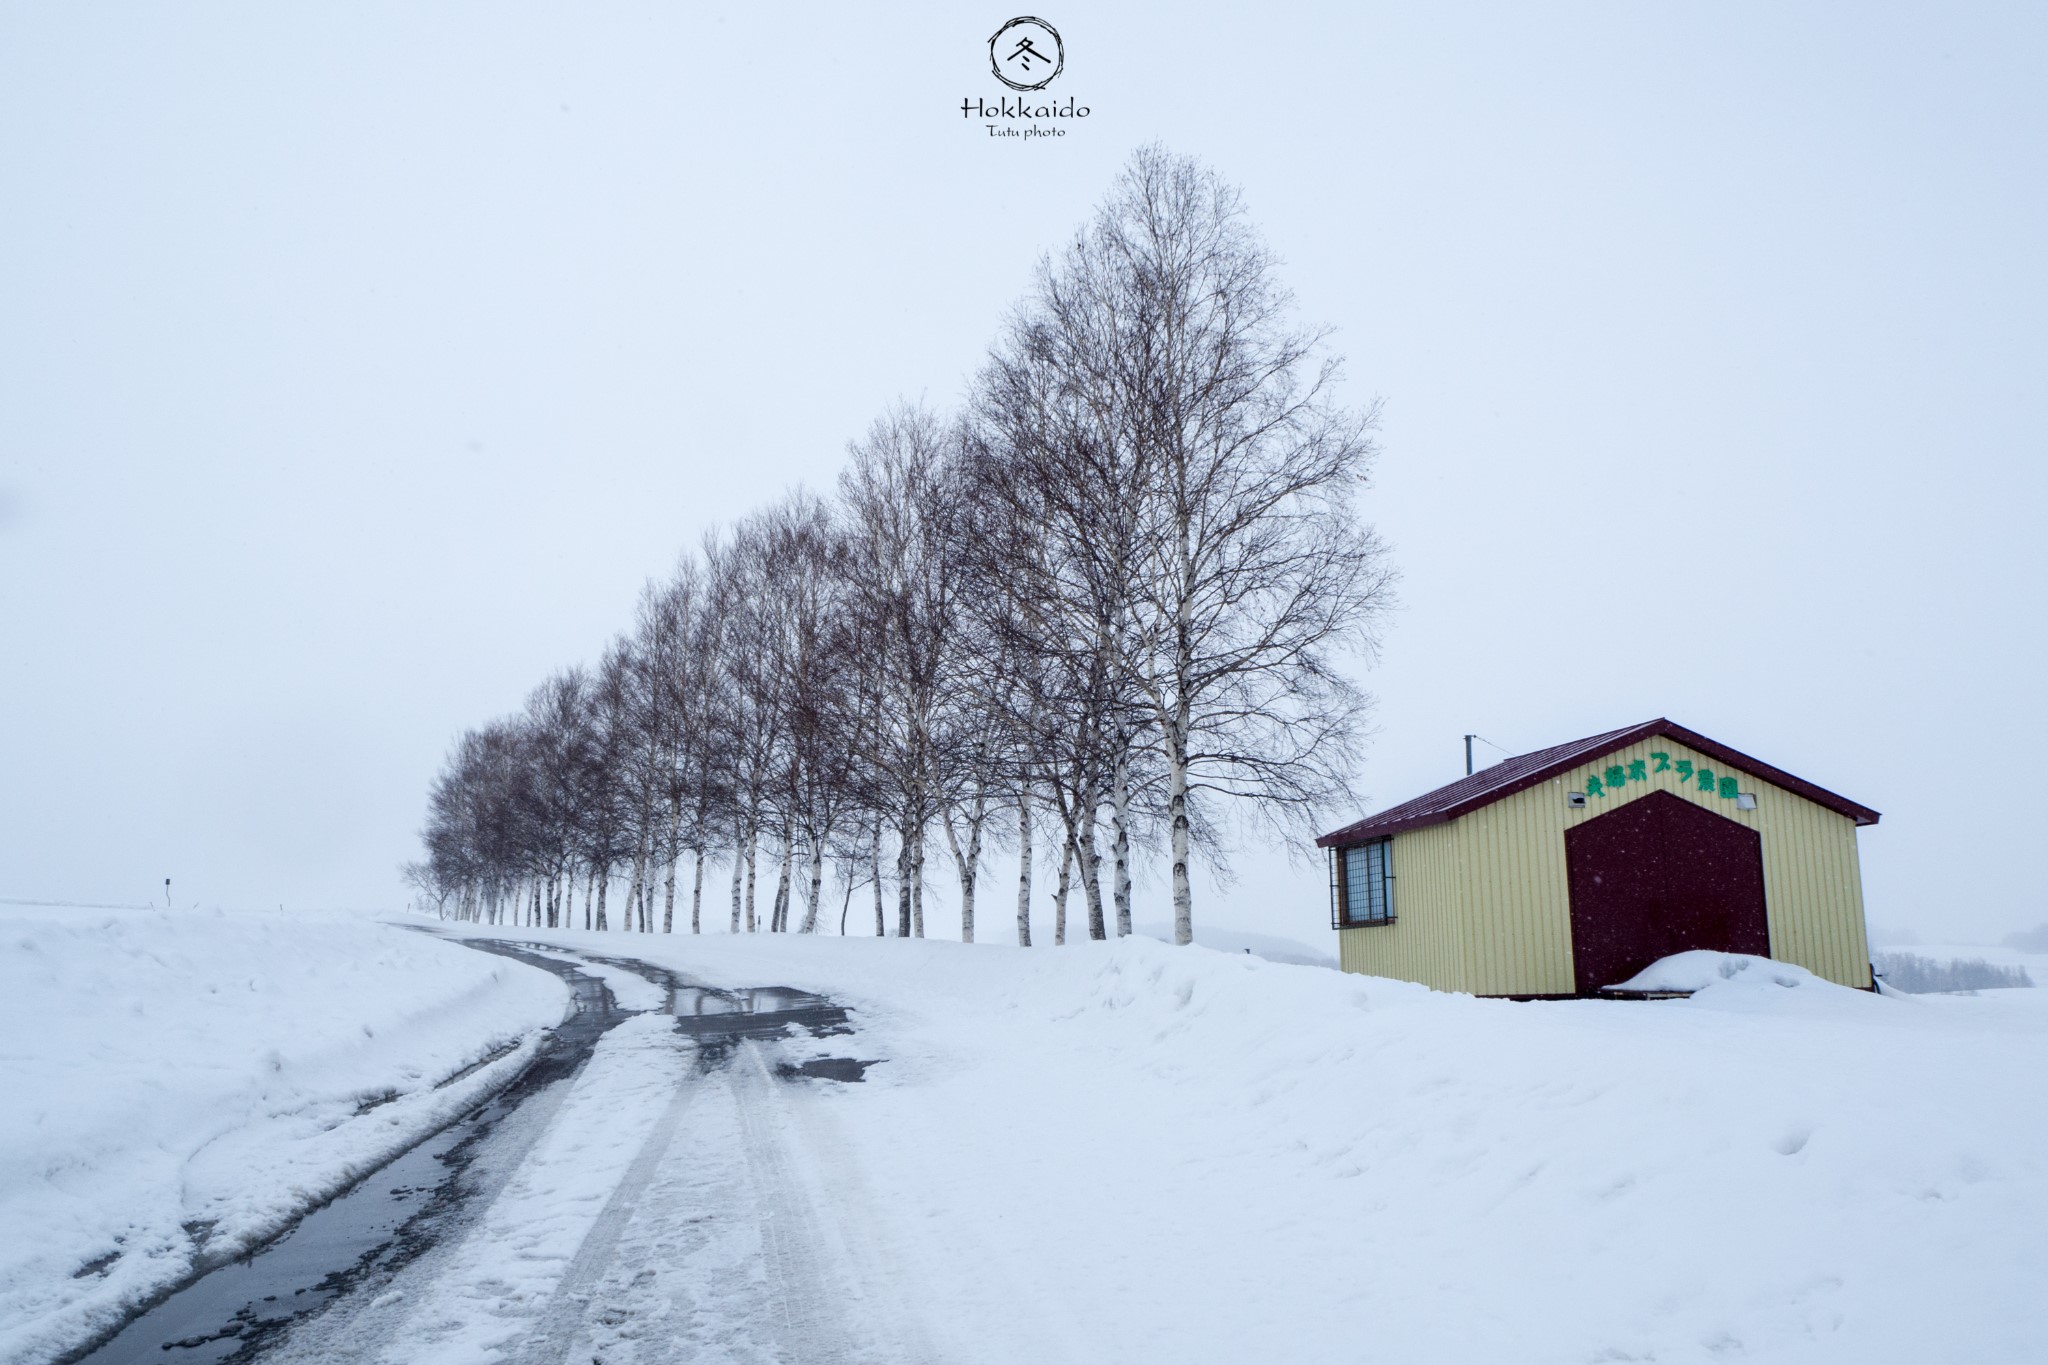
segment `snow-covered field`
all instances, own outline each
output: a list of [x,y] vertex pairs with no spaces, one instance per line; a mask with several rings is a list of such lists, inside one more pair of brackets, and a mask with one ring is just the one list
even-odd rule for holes
[[2005,946],[1971,945],[1929,945],[1913,944],[1899,947],[1872,946],[1873,955],[1905,954],[1942,964],[1963,963],[1984,963],[2007,969],[2018,968],[2026,971],[2037,987],[2048,987],[2048,953],[2032,953]]
[[475,1103],[521,1069],[542,1029],[562,1018],[568,993],[549,975],[416,933],[354,917],[0,908],[0,1361],[43,1361],[192,1271],[273,1235],[303,1211]]
[[1140,940],[1052,949],[775,937],[585,935],[517,930],[512,936],[593,945],[734,985],[782,984],[825,992],[858,1010],[853,1054],[888,1058],[862,1086],[820,1086],[812,1159],[844,1174],[816,1182],[826,1219],[856,1230],[940,1361],[2030,1361],[2048,1357],[2038,1306],[2048,1260],[2048,990],[1991,991],[1975,997],[1876,998],[1785,971],[1740,971],[1685,1001],[1518,1004],[1439,995],[1409,985]]
[[[1767,965],[1720,975],[1690,1001],[1510,1004],[1142,939],[1052,949],[782,936],[647,936],[512,929],[502,936],[657,963],[721,985],[815,989],[853,1008],[856,1035],[787,1045],[882,1060],[861,1084],[774,1081],[759,1056],[703,1074],[657,1018],[622,1025],[534,1131],[534,1147],[460,1241],[417,1263],[407,1286],[362,1308],[362,1359],[485,1363],[538,1330],[576,1339],[565,1304],[602,1305],[621,1361],[662,1359],[663,1331],[721,1342],[705,1359],[766,1360],[747,1330],[842,1331],[849,1359],[1008,1362],[2034,1361],[2048,1356],[2037,1304],[2048,1253],[2048,989],[1880,999]],[[35,1360],[37,1333],[114,1299],[182,1265],[181,1221],[220,1219],[214,1238],[251,1235],[462,1101],[426,1087],[495,1038],[513,1038],[562,1009],[552,978],[406,930],[357,923],[103,916],[8,918],[5,1066],[33,1101],[4,1119],[4,1358]],[[124,1254],[104,1275],[70,1276],[119,1236]],[[354,1118],[356,1100],[389,1086],[405,1096]],[[618,977],[630,1008],[660,996]],[[337,1359],[315,1332],[300,1357]]]

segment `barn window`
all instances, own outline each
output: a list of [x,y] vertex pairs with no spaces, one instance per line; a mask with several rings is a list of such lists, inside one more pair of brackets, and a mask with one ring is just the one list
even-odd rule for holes
[[1391,860],[1391,838],[1341,850],[1337,859],[1334,916],[1338,927],[1392,923],[1394,918]]

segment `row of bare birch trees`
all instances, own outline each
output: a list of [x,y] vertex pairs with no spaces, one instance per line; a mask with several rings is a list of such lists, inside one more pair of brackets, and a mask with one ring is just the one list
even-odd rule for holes
[[707,866],[725,869],[730,930],[846,930],[858,895],[879,934],[922,936],[927,857],[940,854],[957,880],[962,939],[974,940],[982,871],[999,847],[1015,858],[1017,941],[1030,944],[1034,871],[1053,866],[1053,934],[1062,943],[1076,886],[1091,938],[1131,932],[1133,856],[1165,846],[1177,942],[1192,941],[1191,857],[1246,825],[1298,836],[1349,789],[1367,703],[1344,669],[1370,656],[1393,578],[1380,543],[1358,515],[1375,412],[1340,405],[1323,332],[1301,325],[1235,189],[1198,163],[1154,146],[1136,153],[1089,224],[1040,265],[1032,291],[1007,318],[958,413],[899,404],[855,442],[833,499],[797,490],[705,542],[641,601],[635,622],[594,667],[565,669],[536,688],[522,712],[462,736],[433,788],[416,884],[444,914],[551,925],[582,925],[672,931],[683,900],[692,932],[704,927]]

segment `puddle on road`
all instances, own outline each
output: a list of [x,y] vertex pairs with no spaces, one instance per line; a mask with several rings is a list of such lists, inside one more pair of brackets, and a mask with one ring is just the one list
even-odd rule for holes
[[786,1080],[801,1077],[846,1082],[859,1082],[863,1080],[865,1071],[873,1062],[841,1057],[815,1058],[798,1064],[781,1063],[775,1073]]
[[[571,985],[576,1010],[551,1033],[532,1063],[511,1085],[480,1107],[425,1139],[303,1219],[282,1236],[238,1260],[219,1265],[149,1308],[96,1348],[63,1358],[62,1365],[233,1365],[257,1359],[295,1323],[375,1277],[384,1278],[422,1254],[459,1220],[473,1189],[461,1178],[500,1122],[527,1099],[579,1071],[604,1033],[636,1012],[621,1011],[604,983],[560,958],[521,950],[560,954],[560,946],[468,940],[465,944],[554,972]],[[725,991],[692,983],[648,964],[586,954],[592,960],[653,978],[667,990],[664,1010],[698,1043],[700,1070],[724,1065],[739,1041],[783,1036],[792,1025],[818,1037],[852,1034],[845,1010],[823,997],[779,987]],[[778,1066],[779,1077],[858,1082],[872,1062],[834,1057]],[[440,1081],[451,1085],[495,1058],[486,1058]],[[110,1255],[80,1271],[95,1274],[113,1261]]]
[[[633,971],[658,983],[667,991],[663,1012],[676,1017],[678,1031],[707,1043],[784,1035],[793,1025],[818,1038],[852,1034],[846,1010],[824,997],[786,987],[761,987],[730,990],[702,985],[650,964],[585,953],[589,961]],[[850,1076],[832,1078],[857,1080],[869,1062],[854,1063],[852,1059],[826,1059],[857,1068]],[[832,1076],[829,1070],[801,1071],[806,1075]]]
[[248,1259],[224,1265],[156,1305],[82,1360],[89,1363],[156,1361],[211,1363],[250,1359],[278,1337],[292,1320],[327,1304],[370,1270],[402,1263],[394,1254],[406,1225],[421,1214],[448,1173],[448,1155],[471,1137],[461,1122],[408,1151],[347,1194],[309,1214],[289,1232]]

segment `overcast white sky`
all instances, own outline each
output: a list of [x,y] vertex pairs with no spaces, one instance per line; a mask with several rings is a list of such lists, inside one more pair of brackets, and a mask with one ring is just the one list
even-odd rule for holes
[[[2048,919],[2038,871],[2048,409],[2048,11],[2036,5],[1091,6],[1045,10],[1069,48],[1056,93],[1092,108],[1059,142],[992,141],[960,100],[996,96],[984,42],[1011,11],[960,6],[404,5],[17,5],[0,6],[0,896],[138,902],[173,876],[181,903],[398,906],[426,786],[457,733],[513,706],[552,667],[593,657],[683,547],[794,483],[830,487],[846,441],[898,394],[952,402],[1037,258],[1085,216],[1134,146],[1158,138],[1240,182],[1308,317],[1337,326],[1356,398],[1388,401],[1371,515],[1397,550],[1406,602],[1367,681],[1382,700],[1356,815],[1458,776],[1467,730],[1519,752],[1663,714],[1884,812],[1861,839],[1871,920],[1939,939],[1985,939]],[[1197,904],[1202,921],[1330,943],[1322,867],[1245,853],[1236,887]],[[1138,918],[1166,918],[1163,877],[1151,874]]]

